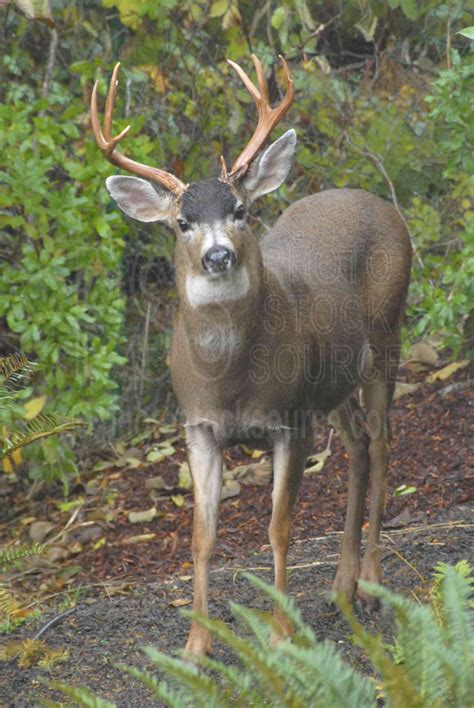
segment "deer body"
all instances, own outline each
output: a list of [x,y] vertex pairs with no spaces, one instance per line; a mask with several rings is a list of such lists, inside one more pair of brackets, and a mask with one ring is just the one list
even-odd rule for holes
[[[286,558],[289,544],[292,512],[306,460],[312,449],[315,426],[328,415],[343,439],[349,458],[349,486],[345,529],[334,587],[352,597],[359,577],[380,583],[379,536],[383,512],[390,439],[388,415],[399,357],[400,327],[409,279],[411,248],[405,224],[393,206],[362,190],[332,190],[304,198],[288,207],[270,231],[259,242],[245,221],[245,212],[255,198],[279,187],[289,171],[296,139],[291,129],[262,153],[259,148],[280,113],[286,112],[292,97],[292,83],[285,63],[288,93],[279,108],[269,109],[262,67],[254,57],[260,93],[236,65],[259,110],[259,125],[251,141],[228,174],[225,164],[220,178],[185,185],[170,174],[132,162],[114,150],[123,135],[111,137],[111,115],[115,91],[116,68],[107,101],[104,133],[98,124],[95,87],[92,102],[93,127],[100,147],[112,162],[161,184],[152,186],[141,178],[111,177],[106,181],[110,192],[124,212],[143,221],[161,220],[169,224],[176,232],[175,265],[179,304],[174,320],[171,366],[172,382],[184,416],[195,499],[192,548],[195,571],[193,609],[204,614],[208,608],[208,565],[215,543],[225,447],[241,442],[273,450],[273,508],[269,534],[274,556],[276,588],[286,591]],[[198,655],[210,650],[210,635],[193,620],[187,644],[187,650]],[[371,503],[366,551],[360,564],[361,532],[369,473],[371,478]],[[276,608],[275,615],[283,635],[292,631]],[[365,412],[352,393],[362,388]]]

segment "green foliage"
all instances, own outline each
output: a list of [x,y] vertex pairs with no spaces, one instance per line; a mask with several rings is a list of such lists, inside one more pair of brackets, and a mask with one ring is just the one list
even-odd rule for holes
[[442,574],[437,580],[441,600],[439,608],[416,603],[379,586],[363,583],[363,587],[394,611],[397,629],[396,640],[398,663],[389,658],[384,649],[381,638],[371,636],[355,621],[351,608],[343,608],[356,637],[357,642],[367,653],[382,680],[384,694],[388,706],[442,706],[450,704],[463,708],[471,705],[474,688],[474,677],[472,670],[474,655],[474,616],[470,606],[474,581],[471,571],[468,577],[458,563],[457,568],[445,565]]
[[[73,700],[75,706],[82,706],[86,708],[116,708],[116,704],[110,702],[93,695],[91,691],[84,687],[73,687],[58,681],[48,683],[50,687],[55,690],[60,691],[69,698]],[[39,699],[39,704],[48,708],[63,708],[64,704],[46,699]]]
[[44,545],[40,544],[34,544],[30,546],[26,546],[2,548],[0,550],[0,566],[6,566],[11,565],[17,561],[27,557],[39,555],[44,552]]
[[[190,612],[185,614],[195,619],[233,652],[239,664],[229,664],[207,657],[194,658],[198,666],[185,660],[171,657],[150,647],[145,650],[150,661],[165,673],[166,680],[160,680],[147,670],[130,667],[122,667],[128,674],[142,682],[151,692],[154,699],[172,707],[191,706],[214,707],[260,705],[283,706],[295,708],[312,705],[335,708],[376,706],[381,696],[387,708],[428,708],[447,705],[469,708],[474,690],[474,676],[471,669],[474,656],[474,623],[470,604],[474,579],[469,565],[464,561],[453,567],[442,564],[437,565],[436,584],[440,599],[439,610],[403,597],[379,586],[363,582],[363,589],[380,599],[385,607],[393,611],[396,624],[397,660],[390,656],[381,637],[369,634],[355,618],[350,604],[340,596],[338,602],[353,631],[353,640],[364,650],[377,676],[376,682],[348,665],[331,642],[318,642],[313,632],[303,621],[293,602],[270,586],[250,575],[246,576],[251,583],[279,604],[282,612],[293,624],[296,630],[292,641],[286,640],[268,645],[275,620],[268,614],[231,603],[232,613],[250,635],[245,637],[231,630],[221,620],[212,620]],[[54,687],[69,695],[63,687],[55,683]],[[79,700],[79,705],[92,705]],[[88,693],[84,700],[92,699]]]

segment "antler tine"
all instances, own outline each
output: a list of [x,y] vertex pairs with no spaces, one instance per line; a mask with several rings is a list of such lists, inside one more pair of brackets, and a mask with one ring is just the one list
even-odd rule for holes
[[254,64],[257,75],[257,78],[259,86],[260,94],[263,101],[269,104],[268,86],[265,78],[264,71],[262,65],[260,61],[256,55],[252,54],[251,57]]
[[112,137],[112,119],[118,82],[117,77],[121,63],[117,63],[114,69],[107,96],[104,115],[104,124],[102,129],[99,118],[97,97],[98,91],[98,80],[94,85],[91,97],[91,124],[97,144],[108,160],[113,164],[127,171],[153,181],[159,182],[179,197],[187,187],[182,181],[170,173],[135,161],[123,155],[115,149],[117,145],[128,133],[130,126],[125,127],[117,136]]
[[228,62],[239,76],[250,94],[257,108],[258,118],[257,126],[251,139],[243,151],[234,163],[229,174],[223,169],[221,179],[228,180],[244,174],[274,127],[278,124],[294,102],[294,85],[287,62],[282,56],[279,57],[283,68],[286,85],[286,93],[280,104],[272,109],[270,105],[267,84],[262,66],[258,58],[252,54],[252,59],[256,70],[259,90],[255,86],[240,66],[228,59]]
[[109,88],[107,95],[104,114],[104,135],[107,141],[112,140],[112,118],[115,105],[116,92],[118,84],[118,74],[120,67],[120,62],[118,62],[113,69],[112,77],[110,81]]

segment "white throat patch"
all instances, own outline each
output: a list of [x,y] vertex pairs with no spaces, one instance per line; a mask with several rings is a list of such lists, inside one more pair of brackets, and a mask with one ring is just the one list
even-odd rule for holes
[[250,287],[250,283],[248,273],[246,267],[242,267],[237,270],[224,275],[217,278],[213,278],[206,275],[200,275],[188,276],[186,280],[186,295],[190,305],[194,308],[204,305],[240,300],[246,296]]

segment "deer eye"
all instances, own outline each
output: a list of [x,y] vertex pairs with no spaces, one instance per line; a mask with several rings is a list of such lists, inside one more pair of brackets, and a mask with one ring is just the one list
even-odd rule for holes
[[180,229],[183,233],[189,230],[189,225],[187,221],[183,219],[177,219],[177,222]]
[[245,216],[245,209],[243,204],[240,204],[235,210],[233,215],[235,220],[242,220]]

